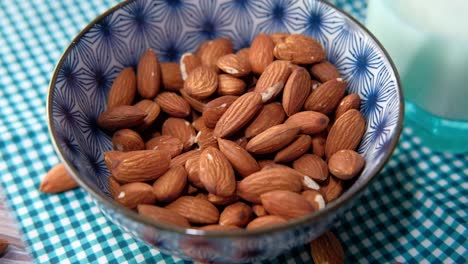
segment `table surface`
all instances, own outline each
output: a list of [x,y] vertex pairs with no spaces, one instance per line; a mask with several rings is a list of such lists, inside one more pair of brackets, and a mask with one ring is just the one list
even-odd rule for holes
[[[42,176],[58,161],[49,139],[46,123],[45,103],[49,78],[55,64],[68,43],[88,22],[118,1],[114,0],[96,1],[71,0],[57,1],[38,0],[34,1],[0,0],[0,93],[0,185],[4,190],[7,207],[0,201],[0,238],[7,238],[12,246],[0,263],[42,262],[53,262],[76,263],[81,262],[138,263],[150,261],[160,263],[185,263],[178,258],[161,254],[125,234],[103,216],[82,189],[78,189],[58,195],[41,194],[37,189]],[[460,263],[467,262],[468,165],[468,153],[456,154],[435,152],[428,149],[414,133],[411,124],[406,124],[400,142],[393,156],[381,174],[371,185],[355,206],[332,228],[343,244],[349,261],[362,263],[371,262],[435,262]],[[309,263],[311,259],[305,247],[301,247],[268,263]],[[365,16],[366,0],[334,0],[336,4],[361,19]]]

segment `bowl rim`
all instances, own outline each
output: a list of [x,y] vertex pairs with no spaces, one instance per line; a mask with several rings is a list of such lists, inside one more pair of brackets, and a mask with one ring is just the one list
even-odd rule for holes
[[126,0],[113,6],[95,18],[82,29],[73,39],[62,54],[54,69],[49,85],[46,108],[47,112],[47,116],[48,128],[52,143],[59,158],[73,178],[78,182],[80,186],[93,196],[94,202],[110,208],[114,211],[138,223],[167,232],[172,232],[181,235],[188,235],[199,236],[207,238],[245,238],[255,236],[264,235],[293,229],[298,226],[304,226],[308,223],[317,222],[332,215],[341,208],[347,208],[353,200],[355,200],[380,173],[391,157],[398,143],[403,128],[404,112],[404,100],[400,77],[396,67],[388,52],[372,33],[360,22],[348,13],[335,5],[324,0],[312,0],[327,6],[346,17],[356,24],[382,51],[389,63],[395,75],[396,82],[399,99],[399,117],[394,131],[395,133],[389,144],[389,149],[380,160],[378,165],[368,173],[371,175],[366,179],[352,192],[346,192],[337,200],[332,201],[324,208],[302,217],[295,219],[289,220],[285,223],[263,228],[248,230],[238,230],[210,232],[192,228],[185,228],[161,222],[157,222],[147,217],[140,215],[136,212],[126,208],[103,194],[95,191],[89,186],[79,177],[79,173],[74,169],[72,164],[66,159],[56,139],[56,133],[54,132],[52,118],[52,99],[58,73],[66,57],[82,36],[88,32],[93,26],[112,13],[125,6],[137,0]]

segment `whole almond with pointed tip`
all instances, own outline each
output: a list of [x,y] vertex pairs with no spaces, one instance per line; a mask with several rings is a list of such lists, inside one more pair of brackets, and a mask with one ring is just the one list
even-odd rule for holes
[[199,112],[202,112],[205,106],[205,102],[206,103],[204,100],[200,100],[193,97],[188,94],[187,93],[184,89],[180,89],[179,91],[184,99],[186,100],[193,109]]
[[217,90],[218,86],[218,76],[216,72],[212,69],[206,66],[200,66],[192,71],[187,77],[184,84],[184,89],[187,93],[187,94],[196,99],[205,99],[212,95]]
[[328,175],[328,168],[327,163],[318,156],[313,154],[305,154],[293,162],[293,168],[301,173],[302,173],[317,181],[323,181],[327,179]]
[[197,55],[190,53],[185,53],[181,56],[180,63],[180,69],[182,80],[186,80],[189,73],[195,69],[196,68],[202,65],[200,60]]
[[182,194],[185,189],[187,181],[187,173],[185,169],[181,166],[175,166],[170,168],[167,172],[157,179],[153,184],[153,190],[157,201],[159,202],[166,203],[171,202],[176,199]]
[[325,115],[319,112],[311,111],[304,111],[291,115],[284,123],[295,126],[299,126],[301,130],[301,133],[308,134],[315,134],[325,130],[329,123],[329,118]]
[[239,95],[243,94],[246,88],[246,82],[241,79],[231,76],[227,74],[220,74],[218,77],[218,88],[217,93],[220,95]]
[[258,217],[253,220],[247,225],[246,229],[249,230],[261,228],[268,227],[275,225],[286,223],[288,221],[284,218],[279,216],[273,215],[267,215],[259,217]]
[[151,99],[155,97],[160,90],[161,76],[161,69],[159,61],[157,55],[151,48],[144,52],[139,61],[137,67],[137,89],[140,96],[144,98]]
[[143,111],[135,106],[125,105],[119,105],[121,106],[116,106],[100,114],[97,121],[98,124],[101,128],[112,131],[120,129],[132,127],[137,126],[143,123],[143,121],[147,114]]
[[283,43],[288,36],[290,36],[290,34],[289,33],[285,33],[279,32],[280,33],[276,33],[270,34],[270,36],[274,43],[276,45],[280,43]]
[[293,115],[301,110],[305,102],[311,91],[311,79],[309,74],[305,68],[301,67],[297,67],[297,68],[293,70],[286,83],[283,92],[282,103],[285,113],[289,116]]
[[330,172],[336,177],[342,180],[348,180],[353,178],[359,174],[362,170],[365,164],[365,159],[358,153],[353,150],[340,150],[335,153],[329,158],[328,163],[328,168]]
[[357,148],[364,134],[366,128],[366,124],[365,119],[361,113],[358,110],[352,109],[349,110],[336,120],[330,130],[326,141],[325,152],[327,158],[329,158],[335,153],[340,150],[345,149],[349,149],[353,150]]
[[345,263],[344,259],[345,257],[343,249],[340,242],[332,232],[328,231],[319,237],[312,241],[311,241],[310,245],[311,253],[314,263],[319,264],[341,264]]
[[165,90],[172,91],[176,91],[180,90],[183,86],[184,85],[184,81],[182,78],[182,76],[179,63],[173,62],[164,62],[160,64],[161,68],[161,77],[163,86]]
[[235,170],[243,177],[246,177],[251,174],[260,170],[260,167],[254,158],[243,148],[234,142],[229,140],[222,139],[218,139],[218,143],[220,151],[222,152],[232,165]]
[[200,171],[199,177],[204,186],[207,191],[216,195],[221,196],[227,197],[231,196],[235,193],[236,187],[236,182],[234,172],[232,167],[228,160],[221,151],[217,149],[212,147],[208,147],[201,153],[199,161]]
[[196,224],[214,224],[218,222],[219,216],[219,212],[217,208],[212,204],[208,201],[200,198],[189,196],[182,196],[178,198],[178,199],[166,206],[166,208],[186,218],[190,222]]
[[203,120],[207,128],[214,128],[221,117],[233,103],[235,100],[239,98],[238,96],[226,95],[227,96],[222,96],[215,99],[214,99],[206,104],[203,110],[202,115]]
[[192,122],[192,125],[196,131],[201,131],[203,129],[209,128],[207,127],[206,127],[205,123],[202,117],[200,117],[196,119]]
[[274,44],[272,40],[269,35],[261,33],[256,36],[253,41],[249,49],[249,62],[251,66],[252,71],[256,74],[262,74],[267,66],[273,62],[274,58],[273,52]]
[[58,193],[70,190],[75,188],[79,186],[78,184],[67,171],[63,163],[59,163],[49,170],[41,182],[39,189],[41,192],[48,193]]
[[299,192],[302,188],[302,181],[297,172],[290,168],[272,168],[270,169],[262,170],[252,174],[239,182],[237,186],[237,194],[245,200],[255,203],[260,203],[260,195],[267,192],[275,190],[287,190],[295,192]]
[[143,120],[141,124],[135,127],[136,130],[140,131],[140,132],[145,130],[151,125],[152,125],[159,115],[160,113],[160,106],[155,102],[151,100],[145,99],[144,99],[133,105],[146,113],[146,117]]
[[342,194],[343,190],[343,185],[342,181],[338,179],[333,176],[329,176],[331,177],[328,177],[327,181],[322,184],[320,188],[320,192],[321,192],[326,202],[327,203],[328,203],[336,199]]
[[308,151],[310,149],[311,143],[311,137],[308,135],[299,135],[291,144],[281,150],[275,155],[274,160],[276,162],[287,162],[292,161],[298,158]]
[[211,231],[224,231],[237,230],[241,229],[239,227],[232,225],[226,225],[212,224],[214,225],[209,225],[203,226],[197,229],[200,229],[198,230]]
[[312,153],[320,157],[324,157],[325,153],[326,137],[326,135],[322,133],[315,135],[312,138],[312,145],[311,143],[312,149]]
[[322,84],[311,93],[307,99],[304,105],[304,109],[309,110],[320,112],[327,115],[333,113],[341,100],[345,94],[347,82],[340,78],[336,78],[328,81]]
[[172,167],[178,165],[185,166],[187,160],[193,157],[197,157],[200,155],[201,151],[199,150],[192,150],[185,152],[178,155],[171,159],[170,167]]
[[141,204],[137,206],[137,210],[139,214],[148,217],[157,222],[160,222],[172,225],[175,225],[183,227],[191,227],[187,219],[175,212],[171,210],[157,206]]
[[201,130],[197,133],[196,138],[195,140],[201,150],[208,148],[206,147],[211,147],[218,148],[218,144],[217,140],[213,135],[213,129],[207,128]]
[[252,210],[254,214],[258,217],[259,217],[263,216],[268,215],[268,214],[263,206],[258,204],[254,204],[256,205],[252,205]]
[[162,175],[169,169],[170,161],[170,155],[165,152],[154,150],[139,150],[141,151],[123,152],[107,158],[108,152],[104,153],[104,156],[109,169],[111,173],[120,183],[124,183],[155,180]]
[[263,105],[261,95],[255,92],[250,92],[241,96],[234,101],[228,108],[220,118],[216,124],[214,132],[215,137],[219,138],[223,138],[232,135],[237,132],[242,128],[256,115]]
[[343,98],[338,105],[336,110],[335,113],[335,120],[337,119],[347,111],[351,109],[354,109],[359,110],[360,104],[360,97],[359,95],[355,93],[351,93]]
[[218,70],[216,64],[219,58],[227,54],[233,53],[233,49],[231,41],[226,38],[223,37],[215,39],[206,41],[200,45],[196,53],[200,59],[203,65],[207,66],[216,71]]
[[284,147],[293,141],[300,130],[299,127],[286,124],[281,124],[269,128],[256,136],[249,141],[246,148],[249,152],[257,154],[265,154],[274,152]]
[[315,211],[314,207],[300,194],[286,190],[276,190],[269,192],[265,193],[260,196],[262,205],[269,214],[273,215],[277,215],[282,217],[286,219],[292,219],[301,217]]
[[318,80],[323,83],[330,80],[338,78],[340,78],[340,75],[337,69],[333,64],[326,60],[319,63],[315,64],[313,64],[310,68],[310,72],[314,78],[315,77]]
[[162,135],[167,135],[175,137],[179,139],[183,143],[183,147],[184,151],[188,151],[195,142],[196,133],[194,129],[189,122],[183,119],[179,118],[170,117],[163,123],[162,128]]
[[242,77],[248,75],[251,71],[251,69],[249,61],[244,59],[244,58],[232,53],[223,56],[219,58],[216,65],[220,69],[224,72],[229,74],[235,77]]
[[186,169],[188,179],[190,183],[198,188],[202,189],[206,189],[200,179],[200,167],[199,158],[201,154],[201,150],[199,155],[195,155],[189,158],[185,163],[185,171]]
[[298,34],[291,34],[285,38],[283,42],[276,44],[273,53],[276,58],[282,60],[288,60],[295,64],[311,64],[319,62],[325,59],[326,55],[325,51],[321,44],[312,38],[304,35]]
[[306,190],[302,192],[302,196],[314,207],[314,210],[319,210],[324,208],[325,206],[325,200],[323,196],[319,191],[315,190]]
[[269,102],[275,99],[278,94],[282,91],[291,73],[291,63],[288,61],[280,60],[276,60],[267,66],[264,71],[260,76],[256,85],[254,91],[260,93],[262,97],[263,102]]
[[140,135],[136,132],[130,129],[122,129],[115,132],[112,137],[112,141],[113,147],[115,150],[122,151],[129,151],[142,150],[145,148],[145,144],[143,140]]
[[110,109],[114,107],[124,105],[128,105],[132,104],[136,94],[137,88],[137,83],[135,73],[132,67],[127,67],[122,70],[117,76],[113,82],[108,95],[107,100],[107,109]]
[[161,92],[155,99],[155,100],[161,108],[163,112],[175,117],[186,117],[190,115],[190,106],[185,99],[175,93],[171,92]]
[[114,197],[115,201],[130,209],[136,208],[140,204],[153,204],[157,201],[151,185],[141,182],[131,182],[133,183],[128,183],[120,186],[118,196]]
[[172,136],[166,135],[161,135],[163,136],[158,136],[151,139],[147,142],[146,142],[145,146],[147,150],[157,150],[162,151],[168,153],[171,157],[172,158],[178,155],[182,152],[183,148],[183,144],[180,139],[177,138]]
[[236,202],[236,203],[229,205],[221,212],[219,220],[219,224],[223,226],[232,226],[230,225],[241,227],[245,227],[249,222],[252,215],[252,208],[248,205],[242,202]]
[[261,133],[267,129],[273,126],[277,125],[282,124],[286,116],[281,104],[277,102],[273,102],[265,105],[263,107],[255,118],[251,122],[246,128],[244,133],[246,138],[251,138]]
[[239,199],[240,198],[236,195],[233,195],[228,197],[218,196],[211,193],[208,193],[207,198],[208,201],[215,205],[225,205],[232,204],[238,201]]

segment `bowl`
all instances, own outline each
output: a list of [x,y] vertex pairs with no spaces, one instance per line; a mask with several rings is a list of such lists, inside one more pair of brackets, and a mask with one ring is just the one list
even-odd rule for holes
[[[273,1],[265,0],[253,1],[209,0],[163,1],[137,0],[122,2],[98,17],[82,30],[66,50],[55,69],[50,85],[48,104],[48,118],[51,137],[58,154],[71,174],[87,192],[103,213],[114,223],[126,232],[165,253],[188,259],[200,259],[218,262],[241,262],[272,258],[283,252],[310,241],[329,229],[337,218],[350,208],[369,183],[376,177],[391,155],[397,143],[402,128],[403,112],[403,99],[398,74],[390,58],[382,46],[360,23],[344,12],[324,1],[313,0],[301,1]],[[330,203],[322,210],[278,226],[250,231],[240,231],[208,232],[195,229],[187,229],[153,221],[119,205],[110,198],[107,179],[109,174],[103,159],[103,152],[110,150],[112,146],[110,137],[98,127],[96,119],[105,109],[107,94],[114,78],[122,68],[136,65],[141,54],[150,47],[156,50],[161,61],[178,61],[183,53],[193,51],[202,41],[223,36],[230,38],[236,49],[248,46],[258,32],[285,32],[306,34],[315,38],[325,47],[329,61],[335,64],[343,78],[348,81],[348,92],[358,93],[362,99],[361,111],[366,118],[367,129],[358,150],[365,158],[367,165],[358,179],[336,200]]]

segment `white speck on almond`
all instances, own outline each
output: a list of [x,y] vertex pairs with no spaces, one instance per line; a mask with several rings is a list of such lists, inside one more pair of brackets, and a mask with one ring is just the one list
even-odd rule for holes
[[123,199],[125,196],[125,192],[120,192],[118,196],[118,199]]
[[198,140],[201,135],[202,131],[199,131],[196,136],[194,142],[194,143],[198,143]]
[[217,107],[220,108],[224,108],[228,105],[225,103],[224,103],[219,106]]
[[188,75],[187,73],[186,66],[183,62],[185,57],[187,56],[191,56],[193,54],[191,53],[185,53],[181,56],[180,63],[179,62],[180,66],[180,67],[182,78],[185,81]]
[[339,82],[342,82],[344,80],[341,78],[337,78],[335,79]]
[[239,72],[237,69],[233,68],[226,68],[226,72],[230,74],[238,74]]
[[303,176],[303,181],[304,185],[310,189],[317,190],[321,189],[320,188],[320,187],[314,180],[307,176]]
[[266,91],[261,93],[262,101],[262,102],[266,102],[270,100],[277,91],[283,88],[284,84],[280,83],[277,83],[267,89]]
[[190,126],[190,123],[187,121],[185,121],[185,125],[188,126]]
[[210,162],[211,161],[213,160],[213,156],[211,154],[207,154],[207,158]]
[[317,195],[314,200],[318,205],[319,207],[319,209],[321,209],[325,207],[325,203],[324,199],[322,195]]

